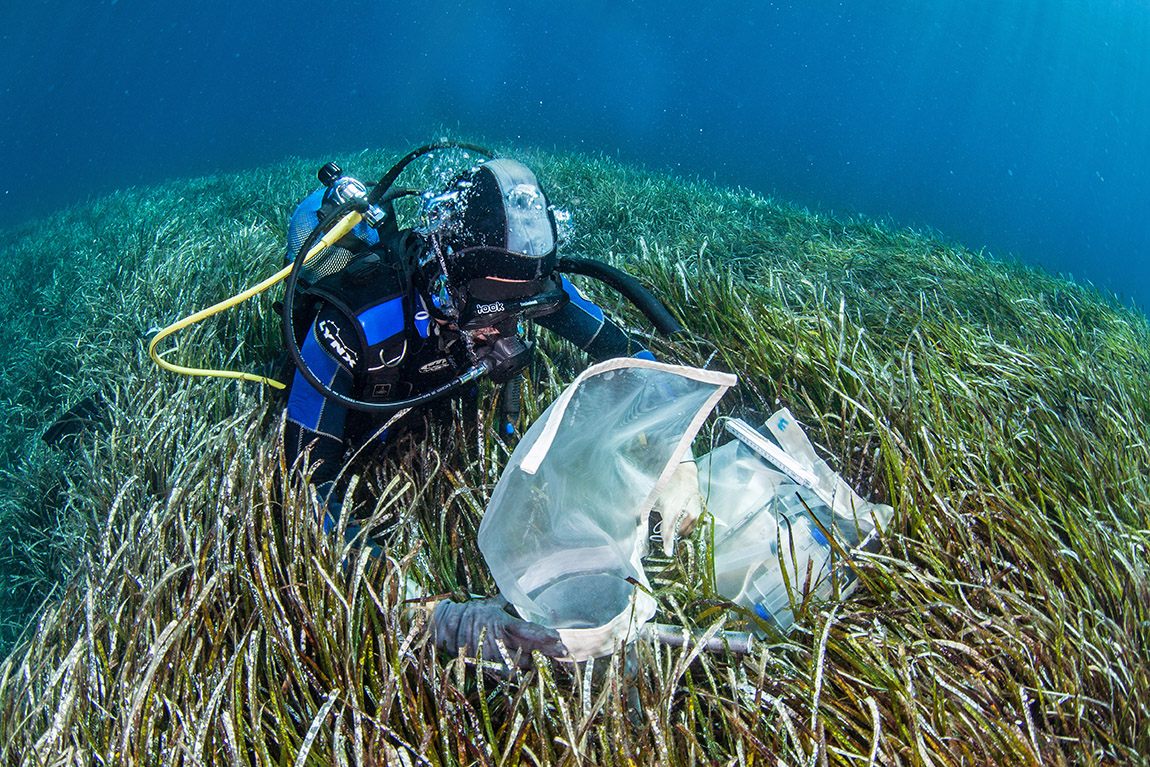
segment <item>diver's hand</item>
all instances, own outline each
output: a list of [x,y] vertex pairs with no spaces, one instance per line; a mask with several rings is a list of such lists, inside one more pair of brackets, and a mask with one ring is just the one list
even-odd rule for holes
[[[519,668],[529,668],[531,664],[531,653],[536,650],[549,657],[562,658],[567,656],[567,650],[556,631],[515,617],[507,611],[508,603],[501,595],[459,603],[448,600],[440,601],[435,607],[431,617],[433,640],[436,647],[454,656],[461,653],[473,657],[480,648],[483,660],[506,665],[507,659]],[[503,645],[509,657],[505,659],[498,643]]]
[[681,462],[655,504],[662,516],[661,528],[664,554],[669,557],[673,554],[677,537],[685,537],[693,531],[702,512],[702,499],[700,493],[698,479],[698,471],[695,461],[690,458]]

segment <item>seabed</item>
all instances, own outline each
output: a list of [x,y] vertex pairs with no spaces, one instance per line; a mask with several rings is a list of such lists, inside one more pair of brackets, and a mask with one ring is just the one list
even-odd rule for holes
[[[479,433],[447,427],[361,471],[348,498],[369,526],[395,514],[404,521],[384,560],[368,558],[316,530],[314,501],[290,482],[278,444],[282,405],[269,389],[252,384],[177,377],[156,369],[144,351],[148,332],[252,285],[281,266],[286,218],[329,158],[363,179],[379,176],[402,151],[322,158],[120,192],[4,232],[0,328],[0,510],[4,661],[0,668],[0,762],[7,764],[469,764],[1102,765],[1146,763],[1150,748],[1150,334],[1145,315],[1090,287],[882,222],[821,216],[763,196],[625,167],[609,159],[502,147],[534,168],[556,204],[572,214],[564,252],[603,259],[632,272],[664,299],[695,337],[669,342],[607,288],[582,285],[622,322],[643,331],[661,359],[737,372],[740,382],[716,411],[755,422],[782,405],[791,408],[826,458],[863,496],[896,508],[880,552],[855,562],[861,586],[847,601],[817,602],[794,588],[795,629],[742,656],[637,642],[637,670],[624,669],[622,653],[585,667],[549,662],[501,681],[436,653],[402,599],[406,576],[437,594],[488,593],[494,587],[474,541],[479,518],[508,453],[490,429],[495,389],[483,389]],[[710,574],[708,526],[704,526],[671,557],[648,561],[662,621],[698,630],[745,630],[752,619],[717,597]],[[253,370],[275,358],[280,348],[274,291],[179,336],[168,353],[184,364]],[[586,363],[577,351],[539,331],[539,356],[525,385],[525,420],[533,419]],[[101,420],[55,449],[39,438],[62,413],[88,397],[103,403]],[[408,185],[430,184],[467,160],[446,153],[417,168]],[[722,430],[706,426],[695,449],[703,453]]]

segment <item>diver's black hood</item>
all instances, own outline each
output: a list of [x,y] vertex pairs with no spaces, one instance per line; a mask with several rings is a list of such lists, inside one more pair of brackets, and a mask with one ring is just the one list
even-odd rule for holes
[[546,280],[557,266],[555,222],[546,197],[533,172],[515,160],[497,158],[486,162],[460,175],[450,186],[439,217],[442,224],[428,235],[444,259],[449,280],[453,285],[462,286],[475,279],[491,278],[532,282]]

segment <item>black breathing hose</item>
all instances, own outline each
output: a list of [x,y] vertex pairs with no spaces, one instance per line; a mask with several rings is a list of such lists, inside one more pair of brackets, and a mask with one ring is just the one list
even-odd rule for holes
[[684,328],[653,294],[649,291],[634,277],[616,268],[602,262],[591,259],[565,257],[558,260],[558,268],[560,272],[583,275],[598,280],[617,290],[641,311],[655,326],[659,331],[669,336],[687,332]]
[[404,156],[385,174],[364,199],[352,199],[340,204],[316,226],[297,252],[292,269],[286,280],[282,314],[282,330],[289,355],[304,379],[324,397],[351,409],[384,414],[422,405],[449,394],[490,372],[491,360],[481,360],[456,378],[428,392],[408,399],[389,402],[364,402],[340,394],[318,379],[304,360],[295,337],[292,315],[298,276],[306,255],[327,231],[353,210],[366,211],[370,206],[388,205],[388,216],[395,217],[390,205],[398,197],[410,194],[410,190],[391,190],[392,185],[407,166],[418,157],[439,149],[456,148],[473,151],[492,158],[492,152],[480,146],[464,142],[440,141],[421,146]]

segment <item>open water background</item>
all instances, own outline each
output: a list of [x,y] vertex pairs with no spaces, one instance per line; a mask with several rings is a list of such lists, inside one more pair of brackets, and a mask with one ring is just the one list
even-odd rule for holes
[[1144,307],[1150,292],[1150,0],[783,0],[778,2],[577,0],[565,2],[484,1],[292,0],[25,0],[0,4],[0,225],[17,223],[116,188],[259,165],[290,155],[319,156],[376,145],[415,146],[448,129],[463,137],[612,154],[630,162],[770,193],[813,208],[930,227],[975,249],[1020,257],[1101,285]]

